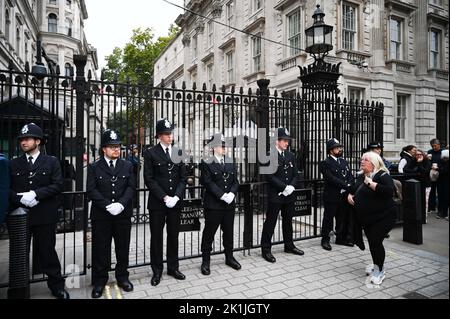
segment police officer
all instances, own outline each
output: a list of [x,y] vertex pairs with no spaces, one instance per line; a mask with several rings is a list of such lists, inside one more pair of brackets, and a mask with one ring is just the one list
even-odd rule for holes
[[386,160],[382,155],[383,150],[384,148],[382,143],[378,141],[373,141],[367,145],[367,151],[371,151],[376,153],[381,156],[384,163],[387,169],[390,170],[392,166],[392,163]]
[[69,293],[64,289],[65,281],[61,274],[61,266],[55,249],[56,239],[56,224],[58,220],[58,209],[61,203],[60,198],[63,185],[63,181],[60,163],[57,158],[43,154],[40,149],[45,143],[42,129],[33,122],[24,126],[19,133],[18,138],[21,149],[26,154],[10,161],[11,186],[10,197],[10,207],[11,211],[20,207],[29,208],[29,243],[33,239],[38,259],[43,271],[48,277],[47,284],[53,295],[59,299],[69,299]]
[[271,241],[274,231],[280,210],[283,218],[282,226],[284,242],[284,248],[285,252],[303,256],[303,251],[295,247],[293,240],[293,233],[292,220],[294,213],[294,207],[295,197],[293,193],[297,184],[298,172],[295,155],[287,150],[291,139],[288,129],[282,128],[278,128],[277,132],[278,138],[275,145],[278,153],[278,158],[277,169],[275,173],[267,176],[268,186],[268,209],[265,222],[264,222],[261,241],[262,251],[262,257],[269,262],[273,263],[277,261],[271,252]]
[[236,202],[235,200],[239,186],[236,167],[230,158],[226,157],[225,137],[220,133],[212,136],[208,144],[213,150],[213,156],[202,162],[201,169],[201,183],[205,188],[205,192],[203,201],[205,220],[205,227],[203,231],[201,247],[202,255],[202,260],[201,271],[203,275],[210,275],[210,256],[212,249],[212,244],[216,232],[220,224],[223,234],[223,243],[225,254],[225,264],[236,270],[242,269],[240,265],[233,256],[234,219]]
[[8,201],[10,189],[10,179],[9,166],[9,162],[1,152],[0,154],[0,224],[3,224],[5,215],[7,211],[8,205]]
[[351,218],[349,218],[350,210],[346,201],[347,196],[354,180],[350,169],[346,160],[342,158],[343,154],[343,145],[336,139],[334,138],[327,141],[326,145],[328,156],[325,160],[320,163],[320,171],[325,179],[325,183],[323,195],[324,207],[324,214],[322,226],[322,235],[321,246],[326,250],[331,250],[330,239],[329,235],[333,228],[333,218],[336,217],[336,244],[340,244],[348,246],[353,246]]
[[115,275],[118,286],[127,292],[133,291],[133,285],[129,280],[129,273],[127,269],[129,264],[129,252],[131,229],[132,201],[135,191],[135,179],[132,163],[120,158],[121,141],[118,133],[112,130],[106,130],[102,135],[101,144],[103,155],[100,159],[88,166],[87,183],[87,194],[92,203],[91,211],[92,231],[92,283],[94,287],[91,294],[92,298],[100,298],[108,281],[108,271],[111,265],[111,242],[114,238],[116,259]]
[[182,201],[185,195],[186,181],[186,168],[182,156],[182,152],[177,148],[172,146],[174,126],[166,119],[160,119],[156,125],[156,136],[160,142],[155,146],[145,151],[144,156],[144,180],[149,192],[148,207],[150,215],[151,244],[150,251],[151,265],[153,272],[151,283],[154,286],[158,285],[161,279],[163,268],[163,232],[164,226],[167,222],[167,274],[179,280],[184,280],[186,276],[179,271],[178,252],[178,241]]

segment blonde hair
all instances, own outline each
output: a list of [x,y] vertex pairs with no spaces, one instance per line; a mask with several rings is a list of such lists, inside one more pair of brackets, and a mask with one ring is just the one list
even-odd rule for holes
[[383,160],[381,157],[381,156],[374,152],[368,152],[364,154],[363,154],[362,158],[366,157],[372,164],[374,166],[374,170],[373,174],[375,174],[379,172],[379,171],[383,171],[387,173],[389,173],[389,171],[385,165]]

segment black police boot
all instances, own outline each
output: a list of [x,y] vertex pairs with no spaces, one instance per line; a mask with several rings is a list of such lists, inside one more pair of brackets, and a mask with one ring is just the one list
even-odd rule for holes
[[330,239],[328,238],[322,238],[321,243],[322,248],[328,251],[331,251],[332,249],[331,245],[330,244]]
[[225,264],[230,267],[236,270],[240,270],[241,269],[241,265],[237,261],[232,255],[227,255],[226,258]]
[[206,276],[210,275],[210,254],[204,253],[202,255],[202,262],[201,269],[201,273]]

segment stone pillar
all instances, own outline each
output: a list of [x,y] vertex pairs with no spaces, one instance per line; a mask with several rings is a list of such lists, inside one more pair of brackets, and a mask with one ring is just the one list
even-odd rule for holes
[[370,40],[371,44],[371,50],[372,56],[370,62],[371,67],[385,67],[385,32],[384,34],[386,20],[385,19],[386,14],[384,0],[372,0],[371,3],[366,6],[365,10],[369,15]]
[[427,15],[428,1],[416,0],[416,6],[418,7],[415,14],[415,48],[423,48],[419,50],[415,50],[416,56],[416,75],[427,75],[428,71],[428,38],[428,26]]

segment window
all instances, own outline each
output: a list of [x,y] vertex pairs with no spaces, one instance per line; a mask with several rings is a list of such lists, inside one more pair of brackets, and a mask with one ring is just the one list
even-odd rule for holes
[[228,25],[231,26],[234,24],[234,11],[235,7],[234,0],[229,2],[228,2],[226,6],[226,17]]
[[227,72],[227,82],[230,83],[235,83],[235,76],[234,57],[234,51],[231,51],[226,54]]
[[57,31],[57,18],[56,14],[51,13],[48,17],[48,32],[52,32],[56,33]]
[[360,103],[361,101],[365,99],[365,89],[362,88],[350,87],[348,89],[348,100],[351,101]]
[[397,108],[396,117],[396,138],[399,139],[405,139],[406,133],[406,122],[407,118],[406,116],[407,108],[408,96],[406,95],[398,94],[397,97],[397,103],[396,110]]
[[252,40],[252,50],[253,68],[253,72],[259,72],[261,69],[261,57],[262,53],[261,46],[261,39],[258,35],[258,37],[253,37]]
[[72,67],[70,63],[66,63],[65,66],[65,76],[69,77],[70,76],[71,76],[72,71]]
[[198,37],[196,34],[193,38],[192,43],[192,51],[193,59],[197,58],[198,52]]
[[357,50],[356,46],[357,34],[357,6],[347,3],[343,3],[343,15],[342,17],[343,21],[342,26],[343,24],[343,32],[342,36],[343,44],[343,49],[348,50]]
[[429,0],[429,4],[437,6],[442,7],[442,0]]
[[255,12],[262,8],[263,4],[263,0],[253,0],[253,12]]
[[18,28],[20,27],[16,28],[16,49],[15,47],[16,53],[19,57],[20,55],[21,39],[20,28]]
[[212,63],[207,65],[207,79],[209,87],[209,89],[212,89],[213,83],[213,76],[214,78],[213,71],[214,66]]
[[432,30],[430,33],[430,56],[429,58],[430,68],[440,68],[440,32],[436,30]]
[[6,7],[5,14],[5,36],[7,41],[11,40],[10,39],[10,28],[11,24],[10,15],[10,10],[7,8]]
[[403,59],[402,48],[402,21],[396,18],[391,18],[390,21],[390,59],[397,60],[401,60]]
[[66,18],[66,34],[71,37],[72,35],[72,21],[68,18]]
[[207,25],[208,31],[208,47],[209,47],[213,46],[214,42],[214,22],[210,20]]
[[287,17],[288,21],[288,43],[290,52],[289,56],[294,56],[300,53],[300,49],[301,45],[300,40],[301,42],[300,21],[300,9],[298,9],[292,13]]
[[55,4],[57,4],[57,0],[49,0],[49,4],[57,5]]

